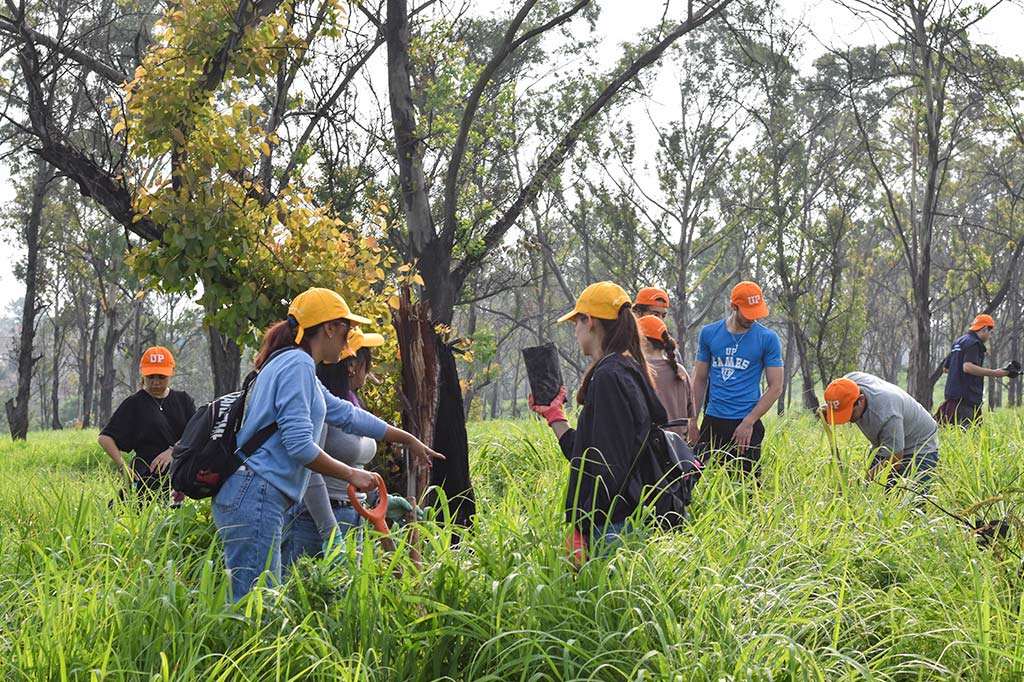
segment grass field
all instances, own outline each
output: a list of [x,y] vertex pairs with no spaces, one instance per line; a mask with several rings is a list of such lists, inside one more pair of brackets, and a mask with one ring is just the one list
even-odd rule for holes
[[[854,427],[841,428],[842,466],[830,456],[822,431],[809,421],[774,420],[769,424],[763,489],[755,489],[711,469],[701,482],[690,526],[671,534],[639,533],[611,559],[591,562],[576,576],[566,568],[561,508],[566,467],[546,426],[525,422],[478,423],[471,431],[474,477],[481,514],[457,550],[443,544],[444,522],[425,524],[424,570],[415,573],[402,543],[395,554],[352,554],[340,566],[306,560],[282,587],[257,592],[239,612],[225,608],[226,579],[207,504],[189,503],[182,510],[107,508],[115,489],[111,467],[90,432],[32,433],[27,443],[0,442],[0,680],[838,680],[1024,680],[1024,593],[1017,528],[1006,546],[982,551],[963,529],[932,507],[918,509],[912,496],[860,483],[868,449]],[[955,511],[1002,494],[975,515],[995,518],[1014,513],[1024,481],[1022,414],[1001,411],[974,433],[943,431],[936,500]]]

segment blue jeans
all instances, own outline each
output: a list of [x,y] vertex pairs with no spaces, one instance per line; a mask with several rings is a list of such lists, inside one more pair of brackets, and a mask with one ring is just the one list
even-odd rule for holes
[[[938,464],[938,452],[916,453],[910,456],[905,456],[901,463],[889,474],[885,487],[889,489],[896,485],[900,476],[914,478],[919,485],[919,492],[923,495],[927,495],[930,489],[930,482],[934,475],[934,471]],[[872,466],[876,465],[883,460],[884,456],[880,452],[875,455]]]
[[[299,502],[290,508],[286,514],[284,530],[281,545],[281,561],[283,570],[287,570],[290,565],[303,556],[321,557],[324,539],[320,535],[315,522],[303,503]],[[362,519],[351,506],[342,506],[333,510],[338,526],[339,539],[344,541],[350,537],[349,531],[356,530],[357,543],[361,546],[362,535],[361,531]]]
[[286,495],[244,465],[230,476],[212,502],[212,514],[220,536],[224,544],[226,564],[231,578],[231,601],[236,602],[248,594],[264,571],[269,572],[274,581],[279,583],[281,578],[281,559],[280,544],[286,512],[293,503]]
[[609,522],[601,529],[592,529],[589,546],[592,552],[592,557],[608,558],[623,544],[624,537],[633,530],[628,518],[619,522]]

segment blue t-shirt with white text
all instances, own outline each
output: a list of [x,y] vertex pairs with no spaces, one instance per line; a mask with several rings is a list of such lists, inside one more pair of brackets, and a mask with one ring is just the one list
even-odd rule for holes
[[704,414],[723,419],[742,419],[749,414],[761,396],[761,377],[765,367],[783,367],[783,362],[778,334],[757,322],[744,334],[733,334],[727,329],[725,319],[702,328],[699,337],[697,360],[709,363],[709,375],[710,395]]

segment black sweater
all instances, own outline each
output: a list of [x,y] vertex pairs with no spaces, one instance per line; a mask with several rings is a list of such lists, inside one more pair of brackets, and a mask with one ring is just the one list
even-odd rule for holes
[[645,445],[652,423],[663,424],[667,420],[665,410],[638,363],[621,353],[604,356],[593,372],[576,430],[571,429],[560,438],[559,444],[570,465],[569,488],[565,505],[567,522],[574,525],[586,536],[594,526],[600,531],[609,522],[620,522],[634,512],[636,503],[619,498],[613,501],[637,455]]

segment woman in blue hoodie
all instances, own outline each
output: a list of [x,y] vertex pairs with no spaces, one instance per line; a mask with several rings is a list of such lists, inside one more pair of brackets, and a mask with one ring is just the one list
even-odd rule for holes
[[354,324],[368,324],[370,320],[353,314],[341,296],[327,289],[313,288],[299,295],[290,305],[288,318],[268,328],[254,364],[259,373],[251,389],[243,424],[236,439],[241,446],[259,430],[276,422],[279,428],[226,482],[212,502],[213,517],[225,546],[226,565],[231,576],[232,599],[236,602],[251,590],[261,573],[267,570],[278,583],[281,577],[281,536],[287,510],[302,497],[312,471],[341,479],[364,491],[376,488],[377,476],[364,470],[351,467],[329,456],[317,445],[325,422],[352,434],[405,445],[412,454],[429,464],[433,457],[442,457],[409,433],[389,425],[373,415],[327,391],[315,376],[318,362],[337,362],[346,348],[348,332]]

